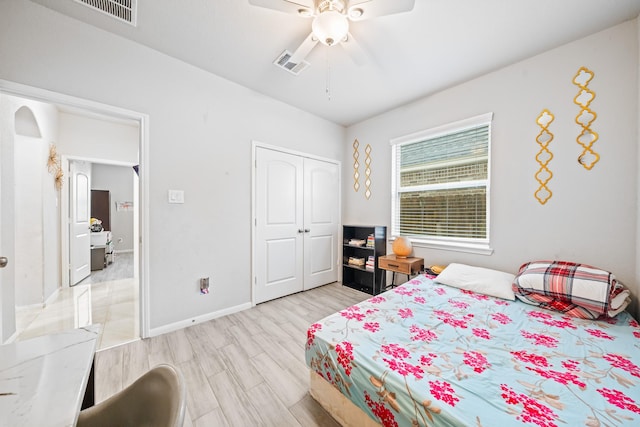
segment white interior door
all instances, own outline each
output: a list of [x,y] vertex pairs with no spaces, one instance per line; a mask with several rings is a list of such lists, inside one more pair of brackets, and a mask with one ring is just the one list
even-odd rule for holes
[[[0,345],[4,343],[5,341],[4,331],[5,327],[4,316],[4,311],[3,309],[5,305],[4,302],[5,300],[3,282],[3,272],[8,262],[7,258],[4,251],[2,241],[2,226],[4,222],[1,221],[2,217],[2,205],[2,197],[0,197]],[[2,162],[0,158],[0,196],[2,193],[2,180],[1,178]],[[0,134],[0,143],[1,145],[3,141]],[[0,151],[2,151],[2,146],[0,145]]]
[[303,290],[303,243],[304,239],[303,212],[303,158],[290,154],[262,148],[256,148],[255,190],[256,194],[256,236],[254,241],[255,261],[255,288],[254,299],[256,304]]
[[[8,197],[3,187],[2,169],[7,168],[10,156],[13,163],[13,157],[6,154],[8,150],[8,143],[0,131],[0,151],[4,152],[0,159],[0,262],[0,345],[4,343],[15,331],[15,296],[10,294],[9,289],[14,287],[13,281],[4,279],[5,286],[3,283],[3,278],[12,266],[7,267],[9,262],[14,263],[13,255],[3,243],[3,233],[11,234],[8,224],[8,218],[3,217],[2,203],[13,206],[13,198]],[[0,105],[0,127],[7,124],[3,120],[3,114],[2,105]]]
[[91,274],[90,259],[90,199],[91,177],[91,164],[88,162],[76,161],[70,161],[70,224],[69,231],[70,235],[69,239],[70,257],[70,284],[73,286]]
[[313,159],[305,158],[304,163],[304,257],[304,290],[309,289],[338,280],[338,261],[337,257],[339,222],[339,171],[338,164]]

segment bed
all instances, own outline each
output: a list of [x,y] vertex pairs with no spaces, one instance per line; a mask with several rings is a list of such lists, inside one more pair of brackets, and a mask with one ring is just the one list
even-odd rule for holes
[[445,285],[434,281],[432,276],[421,275],[400,286],[327,317],[309,327],[305,354],[311,377],[310,394],[343,425],[424,426],[499,426],[528,425],[545,427],[558,426],[640,426],[640,326],[626,311],[606,320],[588,320],[514,301]]

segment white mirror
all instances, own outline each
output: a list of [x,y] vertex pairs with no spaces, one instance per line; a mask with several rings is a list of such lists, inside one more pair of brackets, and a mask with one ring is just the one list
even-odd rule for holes
[[595,97],[595,94],[585,89],[582,89],[578,95],[574,98],[575,103],[579,104],[580,105],[584,108],[586,108],[591,102]]
[[585,108],[581,112],[576,118],[576,123],[580,124],[583,128],[588,128],[591,124],[596,118],[596,114],[590,110]]
[[554,119],[554,117],[549,111],[545,109],[538,117],[536,121],[541,127],[546,128]]
[[553,137],[548,131],[544,130],[537,136],[536,141],[542,145],[544,145],[550,141]]
[[593,72],[584,67],[581,67],[578,72],[574,78],[573,82],[577,85],[584,87],[588,85],[588,83],[592,80],[594,76]]

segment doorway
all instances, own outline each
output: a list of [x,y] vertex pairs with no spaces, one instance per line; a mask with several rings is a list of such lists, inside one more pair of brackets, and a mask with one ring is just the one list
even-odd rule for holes
[[[147,289],[146,282],[147,261],[141,247],[140,231],[146,229],[148,214],[145,201],[148,186],[144,172],[145,154],[144,148],[147,143],[148,116],[110,106],[92,102],[0,80],[0,95],[7,95],[52,105],[68,113],[72,110],[93,120],[103,119],[107,120],[135,122],[137,127],[136,134],[136,152],[139,153],[136,173],[140,172],[138,185],[135,191],[139,201],[136,205],[134,211],[135,244],[131,255],[132,263],[137,274],[134,287],[139,299],[133,310],[139,324],[139,331],[136,336],[148,337],[148,324],[146,302]],[[65,208],[69,209],[68,184],[69,175],[66,174],[63,190],[59,192],[59,199],[55,202],[60,208],[60,217],[61,223],[58,244],[58,257],[55,262],[60,264],[60,272],[57,280],[59,284],[56,295],[52,295],[49,301],[43,301],[42,305],[49,303],[63,291],[67,291],[70,282],[69,263],[69,240],[67,231],[68,224]],[[0,342],[7,342],[16,338],[17,328],[4,328],[11,323],[7,319],[15,317],[15,296],[10,303],[14,306],[10,308],[7,299],[2,300],[2,321],[3,329]],[[72,292],[71,309],[82,312],[88,297],[86,290]],[[3,213],[12,211],[6,204],[15,203],[15,198],[6,198],[3,192]],[[2,221],[1,236],[11,234],[12,230],[5,229],[12,221]],[[63,156],[61,170],[68,171],[69,161],[74,156]],[[89,157],[91,161],[101,161],[99,154],[93,156],[84,152],[80,157]],[[3,253],[10,253],[11,259],[16,256],[11,247],[2,247]],[[3,269],[2,283],[13,282],[13,277],[5,275]],[[7,176],[3,170],[3,179]],[[6,143],[3,139],[0,143]],[[17,259],[11,260],[15,263]]]

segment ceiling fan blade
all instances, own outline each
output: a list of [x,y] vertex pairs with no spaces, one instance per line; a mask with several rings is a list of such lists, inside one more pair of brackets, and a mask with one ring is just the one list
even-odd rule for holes
[[304,60],[311,51],[316,45],[318,43],[318,39],[313,36],[313,33],[310,33],[292,55],[290,60],[295,63],[299,63]]
[[[252,5],[297,15],[302,16],[310,16],[314,13],[314,0],[294,0],[296,1],[288,0],[249,0],[249,3]],[[301,12],[305,10],[309,11],[309,15],[302,14]]]
[[348,16],[353,21],[358,21],[386,15],[410,11],[414,8],[415,0],[351,0],[348,4]]
[[354,62],[356,65],[361,66],[365,64],[370,61],[367,54],[351,33],[348,33],[347,37],[341,44],[349,56]]

